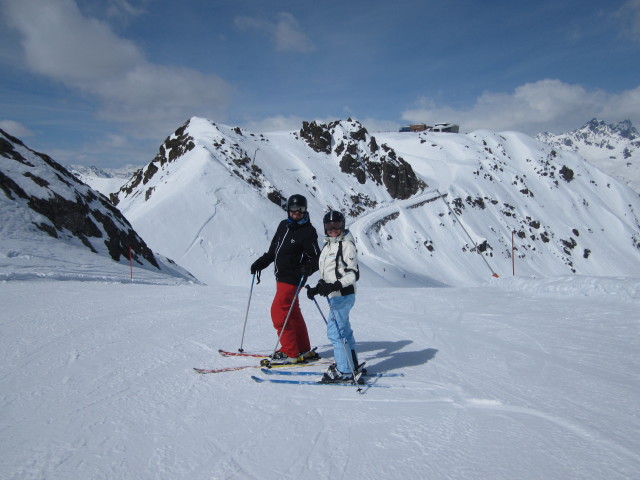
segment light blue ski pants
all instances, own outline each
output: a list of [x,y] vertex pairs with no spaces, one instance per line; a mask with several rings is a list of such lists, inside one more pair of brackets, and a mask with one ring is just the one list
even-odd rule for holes
[[[351,354],[351,350],[355,350],[355,342],[349,319],[349,313],[355,303],[355,294],[332,297],[328,299],[331,309],[327,325],[327,336],[333,345],[334,351],[334,359],[338,370],[343,373],[351,373],[351,365],[353,362]],[[357,364],[352,366],[356,368]],[[345,346],[347,351],[345,354]]]

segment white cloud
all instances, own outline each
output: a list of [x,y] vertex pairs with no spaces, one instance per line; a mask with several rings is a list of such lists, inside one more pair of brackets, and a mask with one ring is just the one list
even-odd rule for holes
[[243,16],[235,18],[235,23],[236,27],[242,30],[256,30],[265,33],[271,38],[275,45],[277,50],[283,52],[290,52],[307,53],[315,49],[313,44],[306,34],[301,28],[298,21],[291,13],[281,12],[276,15],[276,19],[272,22]]
[[[102,102],[103,108],[98,115],[104,119],[129,125],[137,135],[159,137],[158,129],[162,129],[161,135],[165,135],[192,115],[197,114],[216,119],[223,118],[233,89],[217,75],[206,75],[191,69],[152,64],[145,59],[143,54],[133,42],[116,36],[106,23],[83,16],[74,0],[56,0],[45,2],[37,0],[5,0],[4,9],[8,21],[21,35],[27,65],[34,72],[61,82],[67,86],[96,97]],[[129,3],[121,2],[121,7]]]
[[640,41],[640,0],[628,0],[619,10],[614,13],[614,17],[621,22],[621,31],[620,33],[622,37],[637,41]]
[[547,79],[517,87],[512,93],[484,92],[470,109],[463,110],[437,106],[434,101],[426,98],[420,99],[418,108],[403,112],[402,117],[405,121],[431,124],[439,122],[459,123],[462,131],[485,129],[497,131],[508,130],[520,131],[533,135],[542,131],[561,132],[575,129],[594,117],[613,122],[629,119],[636,123],[640,122],[640,86],[618,94],[613,94],[598,90],[588,90],[581,86],[564,83],[558,80]]
[[11,120],[0,120],[0,129],[13,136],[19,138],[30,137],[36,135],[31,130],[22,124],[18,122]]
[[189,69],[143,63],[109,82],[103,82],[94,86],[94,90],[104,101],[104,107],[98,116],[106,121],[129,123],[131,127],[130,133],[142,137],[148,137],[161,128],[165,134],[170,133],[180,124],[193,115],[204,116],[215,120],[224,117],[224,112],[228,105],[231,87],[219,77],[212,75],[205,75]]
[[83,17],[74,0],[57,0],[50,2],[43,2],[35,0],[9,0],[5,2],[8,21],[22,34],[22,43],[28,66],[35,72],[48,76],[64,83],[85,88],[93,82],[106,78],[113,78],[123,74],[143,60],[143,55],[133,43],[127,40],[118,38],[105,23]]
[[[109,0],[109,6],[107,10],[109,16],[121,19],[124,18],[124,19],[146,13],[146,9],[144,7],[135,5],[134,2],[127,0]],[[144,0],[143,3],[147,3]]]
[[275,37],[278,50],[285,51],[289,51],[308,52],[314,49],[313,45],[305,33],[300,30],[299,23],[292,14],[282,12],[277,15],[277,22],[275,28]]
[[286,116],[278,115],[276,116],[269,117],[259,121],[250,121],[244,122],[244,128],[250,131],[257,132],[269,132],[292,131],[300,129],[304,120],[303,118],[295,116]]

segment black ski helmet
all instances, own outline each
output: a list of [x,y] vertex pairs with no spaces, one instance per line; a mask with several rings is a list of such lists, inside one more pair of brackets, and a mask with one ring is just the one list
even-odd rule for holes
[[287,211],[291,211],[291,207],[305,207],[301,210],[305,212],[307,208],[307,200],[303,195],[297,194],[293,194],[295,195],[290,196],[288,200],[287,201]]
[[331,210],[324,215],[323,222],[325,229],[325,234],[328,234],[327,227],[328,224],[339,223],[341,224],[341,229],[344,233],[345,229],[345,223],[346,225],[345,217],[340,211]]

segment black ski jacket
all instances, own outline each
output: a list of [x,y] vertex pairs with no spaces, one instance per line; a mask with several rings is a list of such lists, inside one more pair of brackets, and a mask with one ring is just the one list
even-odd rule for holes
[[267,265],[274,261],[274,270],[277,281],[297,286],[300,282],[302,274],[302,268],[304,264],[309,275],[318,270],[318,262],[320,251],[318,244],[318,236],[316,231],[309,220],[308,211],[301,223],[286,219],[280,223],[272,240],[268,251],[261,257]]

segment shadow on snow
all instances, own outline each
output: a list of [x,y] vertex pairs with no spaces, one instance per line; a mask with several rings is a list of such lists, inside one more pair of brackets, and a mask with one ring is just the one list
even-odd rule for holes
[[[359,356],[364,356],[363,354],[367,352],[377,352],[372,356],[366,356],[367,366],[367,370],[371,373],[382,373],[387,371],[425,364],[435,358],[438,351],[437,349],[429,348],[417,351],[400,351],[414,342],[407,340],[400,341],[387,341],[357,342],[357,348]],[[324,358],[331,357],[333,353],[331,348],[321,353]]]

